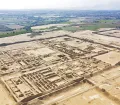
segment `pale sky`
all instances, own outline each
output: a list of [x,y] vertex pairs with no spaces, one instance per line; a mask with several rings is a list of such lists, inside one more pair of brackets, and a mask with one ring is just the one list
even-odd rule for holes
[[74,9],[87,10],[91,9],[100,10],[112,10],[112,9],[116,10],[120,10],[120,0],[0,0],[0,9]]

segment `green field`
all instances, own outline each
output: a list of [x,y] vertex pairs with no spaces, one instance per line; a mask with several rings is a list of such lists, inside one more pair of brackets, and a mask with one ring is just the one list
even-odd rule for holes
[[113,20],[107,19],[109,20],[101,20],[98,22],[103,23],[110,23],[108,24],[112,23],[115,23],[120,22],[120,20]]
[[97,23],[99,24],[87,25],[81,26],[81,29],[84,30],[91,30],[95,31],[101,28],[117,28],[115,27],[120,25],[110,24],[101,24]]
[[67,31],[73,32],[80,31],[82,29],[80,27],[70,26],[64,26],[66,27],[62,27],[61,29]]
[[77,25],[78,27],[72,25],[76,23],[73,22],[73,23],[70,22],[69,26],[63,27],[60,29],[67,31],[74,32],[82,30],[89,30],[96,31],[101,28],[115,28],[119,26],[120,26],[119,22],[120,24],[120,20],[116,19],[117,20],[113,19],[103,19],[105,20],[100,19],[102,20],[97,20],[97,22],[95,21],[96,22],[92,21],[94,22],[88,22],[84,21],[81,25],[81,22],[77,23]]
[[17,31],[6,32],[4,33],[0,33],[0,38],[6,37],[15,36],[21,34],[27,33],[28,31],[24,29]]
[[78,27],[74,26],[69,26],[63,27],[60,29],[67,31],[74,32],[82,30],[90,30],[95,31],[101,28],[117,28],[115,27],[120,25],[112,24],[108,23],[110,24],[101,23],[97,23],[95,24],[88,24],[78,25]]

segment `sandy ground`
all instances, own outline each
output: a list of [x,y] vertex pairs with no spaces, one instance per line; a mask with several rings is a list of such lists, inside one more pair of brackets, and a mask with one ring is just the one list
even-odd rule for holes
[[108,71],[106,71],[99,75],[97,75],[89,79],[92,81],[92,82],[99,85],[106,80],[107,80],[111,79],[115,77],[119,77],[120,75],[120,67],[115,67],[117,68],[113,68]]
[[95,57],[97,59],[110,64],[113,66],[119,62],[120,60],[120,52],[110,51],[112,52],[110,52],[106,54],[105,54]]
[[90,90],[82,94],[80,94],[72,98],[68,99],[67,100],[60,103],[57,105],[119,105],[109,99],[98,91],[94,89],[91,90]]
[[46,47],[42,48],[36,50],[33,50],[25,51],[26,54],[31,55],[37,56],[41,55],[45,55],[49,54],[54,53],[54,51]]
[[105,36],[96,34],[93,34],[92,31],[87,30],[87,31],[80,32],[76,32],[70,35],[75,37],[84,38],[90,40],[94,40],[92,41],[96,42],[109,45],[114,46],[120,47],[118,46],[120,46],[120,38],[117,38]]
[[6,37],[4,38],[0,38],[0,44],[5,43],[12,43],[20,41],[28,41],[37,39],[41,38],[45,38],[58,36],[68,34],[69,36],[70,32],[64,31],[54,31],[52,32],[46,32],[41,35],[36,36],[32,38],[28,35],[30,35],[30,33],[17,35],[17,36]]
[[98,31],[110,30],[114,29],[116,28],[100,28]]
[[102,89],[105,89],[108,93],[117,98],[120,99],[120,67],[115,67],[117,68],[113,68],[108,71],[103,72],[102,74],[92,77],[90,80],[91,81],[97,86]]
[[[27,36],[31,34],[30,33],[24,34],[19,35],[10,37],[0,38],[0,44],[7,43],[14,43],[24,41],[29,41],[36,40],[42,38],[46,38],[59,36],[67,34],[68,34],[69,36],[70,32],[62,31],[55,31],[53,32],[48,32],[41,34],[43,35],[39,35],[37,36],[32,38],[29,36]],[[30,42],[32,43],[25,44],[27,43],[20,43],[19,45],[19,43],[11,45],[5,47],[1,47],[0,50],[4,50],[9,49],[7,50],[12,49],[19,48],[17,49],[24,47],[24,46],[28,47],[31,46],[32,48],[33,45],[37,47],[38,45],[34,43]]]
[[37,48],[42,47],[37,44],[38,43],[32,42],[25,42],[27,43],[22,43],[10,45],[9,46],[1,47],[1,51],[10,50],[18,49],[27,48],[34,48],[32,47]]
[[119,47],[120,45],[120,39],[118,38],[116,38],[105,36],[95,34],[91,33],[94,31],[90,31],[89,30],[85,31],[82,31],[73,33],[65,31],[58,31],[50,32],[46,32],[41,35],[36,36],[32,38],[29,36],[27,36],[31,34],[30,33],[24,34],[19,35],[10,37],[2,38],[0,38],[0,44],[7,43],[12,43],[20,41],[26,41],[35,40],[41,38],[45,38],[58,36],[67,34],[68,35],[80,38],[85,38],[91,40],[95,40],[93,41],[98,42],[100,43],[109,45],[114,46],[115,46]]
[[9,95],[8,91],[0,84],[0,105],[15,105],[16,103],[13,98]]
[[112,36],[120,38],[120,30],[112,30],[108,31],[100,32],[100,34],[108,35],[114,37]]
[[[74,96],[76,94],[81,93],[90,89],[91,88],[93,87],[89,84],[87,83],[84,84],[80,84],[76,86],[69,88],[71,89],[66,89],[63,91],[59,93],[57,93],[54,95],[45,99],[44,101],[44,105],[50,105],[56,102],[65,100],[69,98],[70,97]],[[74,104],[73,103],[73,105],[74,105]]]

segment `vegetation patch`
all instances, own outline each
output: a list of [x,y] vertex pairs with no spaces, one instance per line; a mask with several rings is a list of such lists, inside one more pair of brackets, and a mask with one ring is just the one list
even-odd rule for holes
[[8,37],[17,35],[22,34],[28,33],[28,31],[24,29],[23,29],[19,31],[5,32],[7,33],[0,33],[0,38]]
[[78,26],[64,26],[66,27],[62,27],[61,29],[66,31],[75,32],[80,30],[82,29]]
[[119,26],[120,25],[114,24],[100,24],[102,23],[98,24],[100,23],[96,24],[86,25],[81,26],[81,29],[84,30],[90,30],[95,31],[101,28],[115,28]]

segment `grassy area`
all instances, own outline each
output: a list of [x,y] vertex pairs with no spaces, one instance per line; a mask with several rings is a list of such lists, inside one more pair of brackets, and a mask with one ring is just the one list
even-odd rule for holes
[[[43,31],[47,30],[45,31],[49,30],[53,31],[54,29],[57,30],[63,30],[72,32],[76,32],[82,30],[90,30],[95,31],[101,28],[116,28],[116,27],[120,25],[118,24],[113,24],[112,21],[114,20],[101,20],[101,24],[100,22],[98,23],[90,23],[92,24],[88,23],[80,24],[77,26],[72,25],[66,26],[61,27],[59,28],[55,26],[54,27],[44,28],[40,29],[41,31],[45,30]],[[106,21],[109,23],[104,22]]]
[[81,28],[80,27],[72,26],[65,26],[67,27],[62,27],[61,29],[66,31],[75,32],[81,30]]
[[95,26],[82,26],[82,28],[80,29],[85,30],[92,30],[94,31],[100,28],[97,27]]
[[[115,27],[120,25],[114,24],[113,24],[109,22],[110,23],[103,23],[89,24],[82,24],[77,27],[75,26],[69,26],[63,27],[60,29],[67,31],[74,32],[82,30],[90,30],[95,31],[101,28],[117,28]],[[79,28],[79,26],[80,26],[80,27]]]
[[107,19],[109,20],[101,20],[98,22],[103,23],[110,23],[108,24],[112,23],[115,23],[120,22],[120,20],[113,20]]
[[84,30],[91,30],[95,31],[101,28],[116,28],[117,25],[115,24],[103,24],[97,23],[99,24],[87,25],[81,26],[81,29]]
[[79,31],[82,30],[90,30],[95,31],[101,28],[115,28],[120,25],[116,23],[120,22],[120,20],[119,20],[110,19],[112,20],[108,19],[109,20],[106,19],[104,20],[99,20],[99,22],[97,23],[93,23],[89,24],[91,23],[86,23],[79,25],[81,27],[70,26],[62,27],[62,30],[73,32]]
[[62,22],[62,24],[73,24],[73,22],[67,21],[66,22]]
[[21,29],[23,30],[9,32],[7,33],[8,32],[4,33],[0,33],[0,38],[13,36],[21,34],[28,33],[28,31],[24,29]]

